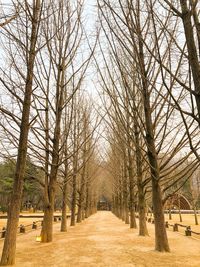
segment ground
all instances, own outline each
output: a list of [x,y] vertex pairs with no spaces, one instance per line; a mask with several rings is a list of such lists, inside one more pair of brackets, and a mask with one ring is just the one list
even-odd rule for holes
[[[103,211],[97,213],[74,227],[69,227],[67,233],[59,233],[60,223],[54,224],[54,242],[45,244],[35,242],[35,236],[40,234],[38,230],[22,235],[18,236],[16,260],[16,267],[44,267],[88,267],[96,266],[135,267],[180,267],[200,267],[200,240],[193,237],[186,237],[183,233],[179,233],[168,230],[169,241],[171,249],[171,253],[160,253],[154,251],[154,225],[149,223],[148,226],[150,237],[139,237],[137,229],[131,229],[119,219],[114,216],[111,212]],[[0,243],[0,249],[2,249],[2,240]]]

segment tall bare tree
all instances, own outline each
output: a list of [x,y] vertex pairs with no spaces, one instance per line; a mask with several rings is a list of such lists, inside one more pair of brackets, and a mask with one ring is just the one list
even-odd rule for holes
[[[25,57],[26,67],[26,73],[24,77],[24,88],[22,104],[22,113],[20,121],[20,132],[18,145],[17,150],[18,150],[17,161],[14,180],[13,191],[9,207],[8,213],[7,228],[2,255],[1,261],[1,265],[11,265],[15,263],[16,238],[20,209],[22,194],[24,177],[26,162],[27,149],[28,135],[30,124],[29,117],[30,115],[31,99],[33,87],[34,72],[34,68],[35,60],[38,48],[37,47],[37,41],[39,34],[39,29],[42,12],[42,4],[40,0],[35,0],[30,3],[28,1],[24,1],[20,6],[23,10],[17,18],[17,25],[23,27],[24,33],[23,37],[19,36],[19,31],[11,28],[12,24],[10,23],[8,28],[4,28],[10,41],[12,40],[15,44],[21,46],[17,48],[22,51],[23,56]],[[12,87],[5,83],[3,79],[1,79],[1,83],[9,90],[11,91]],[[27,42],[24,46],[21,38],[25,38]],[[24,20],[29,29],[25,28],[25,24],[21,24]],[[24,8],[21,7],[24,3]],[[12,62],[15,64],[17,62]]]

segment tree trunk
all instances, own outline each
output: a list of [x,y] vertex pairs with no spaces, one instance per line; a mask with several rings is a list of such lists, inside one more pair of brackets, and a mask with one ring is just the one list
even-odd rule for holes
[[[84,163],[82,164],[84,164],[83,168],[83,172],[81,178],[81,185],[79,197],[78,209],[77,218],[77,223],[80,223],[82,221],[83,205],[84,200],[85,184],[85,167],[86,161],[84,158]],[[85,156],[84,157],[85,159]]]
[[200,224],[198,222],[198,218],[196,209],[196,205],[193,203],[194,214],[195,220],[195,225],[196,225]]
[[179,208],[179,218],[180,222],[184,221],[182,220],[182,216],[180,208],[180,196],[178,200]]
[[57,75],[56,98],[56,109],[55,124],[53,140],[52,156],[50,173],[45,182],[45,201],[44,216],[42,228],[41,233],[41,241],[44,242],[51,242],[53,238],[53,224],[54,208],[55,194],[57,177],[58,167],[60,155],[59,150],[61,130],[61,121],[63,108],[64,95],[64,91],[63,87],[65,79],[65,61],[63,58],[62,65],[61,63],[62,68],[58,67],[57,70]]
[[86,197],[85,212],[85,218],[88,218],[89,216],[89,185],[87,181],[86,186]]
[[42,226],[41,237],[41,241],[45,243],[47,242],[51,242],[53,238],[53,218],[54,210],[51,202],[51,205],[45,206],[44,209],[44,217]]
[[131,205],[130,210],[130,228],[135,228],[136,229],[137,228],[136,219],[134,205]]
[[167,234],[165,226],[164,212],[162,199],[162,195],[159,183],[159,178],[160,178],[158,162],[154,136],[153,126],[151,114],[150,97],[148,90],[148,78],[146,77],[147,73],[146,73],[144,60],[143,43],[139,35],[139,42],[140,62],[141,74],[143,90],[142,89],[143,99],[144,111],[146,131],[146,138],[148,157],[151,175],[152,187],[152,199],[154,216],[155,226],[155,249],[162,252],[169,252],[170,250],[168,242]]
[[77,218],[77,223],[80,223],[82,220],[82,210],[80,202],[78,205]]
[[[50,181],[50,183],[48,189],[48,195],[45,196],[44,215],[42,227],[41,234],[41,242],[45,243],[46,242],[51,242],[53,238],[53,223],[54,209],[55,191],[55,185],[56,181],[52,179]],[[51,172],[52,174],[54,173],[52,172]],[[51,176],[49,177],[51,178]]]
[[62,209],[62,213],[61,228],[61,232],[66,232],[67,230],[67,185],[66,180],[64,185],[63,192],[63,196]]
[[118,193],[114,198],[113,210],[115,215],[119,218],[119,206]]
[[125,204],[123,199],[122,210],[122,216],[121,217],[122,221],[125,221]]
[[119,196],[119,218],[122,219],[123,213],[122,200],[122,194],[120,191]]
[[155,225],[155,248],[157,251],[164,252],[169,252],[170,250],[169,248],[167,235],[165,225],[164,213],[162,201],[162,196],[160,187],[158,182],[154,179],[152,180],[152,184],[153,204],[154,221]]
[[134,228],[136,229],[137,227],[135,213],[135,204],[134,187],[134,181],[132,169],[132,163],[131,159],[130,146],[128,148],[128,160],[129,164],[128,168],[129,182],[129,186],[130,202],[130,206],[129,204],[130,210],[130,228]]
[[76,209],[76,199],[77,193],[76,189],[77,190],[76,186],[77,182],[76,177],[77,179],[76,174],[75,172],[73,175],[73,187],[72,196],[71,211],[71,224],[69,225],[74,226],[75,226]]
[[147,236],[148,234],[148,232],[146,222],[146,216],[145,207],[146,209],[145,201],[145,197],[144,192],[142,187],[137,188],[139,189],[138,194],[138,201],[139,217],[139,235],[142,236]]
[[144,192],[143,183],[142,163],[142,159],[140,143],[139,137],[138,122],[136,116],[134,116],[134,128],[136,153],[136,158],[137,176],[137,180],[138,196],[138,200],[139,218],[139,235],[144,236],[148,235],[147,225],[146,224],[145,205],[145,196]]
[[171,207],[170,205],[169,212],[169,220],[173,220],[172,219]]
[[116,203],[115,201],[116,205],[116,215],[119,219],[120,215],[120,207],[119,196],[117,193],[116,199]]
[[127,199],[125,213],[125,223],[128,224],[129,224],[129,220],[130,222],[129,217],[129,212],[128,203],[128,199]]
[[83,205],[82,211],[82,215],[80,216],[82,216],[82,220],[86,219],[85,218],[85,214],[84,207]]
[[[68,142],[67,138],[68,134],[68,129],[66,121],[65,122],[65,132],[66,138],[64,148],[64,155],[65,159],[64,164],[64,181],[63,192],[62,207],[62,211],[61,228],[61,232],[66,232],[67,230],[67,192],[68,174]],[[65,97],[66,99],[66,94]]]

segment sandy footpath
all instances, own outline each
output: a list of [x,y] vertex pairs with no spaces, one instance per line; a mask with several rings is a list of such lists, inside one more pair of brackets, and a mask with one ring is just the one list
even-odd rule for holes
[[[138,267],[166,267],[170,266],[177,267],[187,267],[189,266],[200,267],[200,241],[190,237],[186,237],[179,233],[168,231],[169,240],[171,249],[171,253],[160,253],[154,251],[154,244],[153,231],[154,225],[148,224],[150,237],[139,237],[137,230],[131,229],[120,220],[114,216],[111,212],[101,211],[74,227],[69,227],[67,233],[59,233],[60,223],[54,224],[54,242],[45,244],[35,242],[35,236],[39,234],[39,230],[18,236],[16,260],[16,267],[27,267],[32,266],[38,267],[42,266],[49,267],[69,267],[112,266],[129,267],[127,266]],[[3,242],[1,240],[0,245],[1,251]]]

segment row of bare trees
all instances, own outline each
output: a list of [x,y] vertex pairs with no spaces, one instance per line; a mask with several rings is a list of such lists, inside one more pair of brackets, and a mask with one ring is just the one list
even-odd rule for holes
[[[106,139],[109,144],[106,167],[110,172],[109,189],[112,187],[113,211],[128,224],[130,212],[130,228],[136,228],[135,209],[139,211],[139,235],[148,235],[146,223],[146,205],[151,195],[155,224],[155,249],[159,251],[170,251],[165,227],[164,212],[164,202],[181,188],[197,169],[199,164],[199,118],[200,106],[199,102],[200,76],[199,55],[200,50],[199,5],[198,0],[134,0],[97,0],[99,25],[101,29],[97,43],[88,43],[83,22],[83,1],[22,0],[10,4],[9,14],[1,7],[3,21],[0,25],[1,51],[0,84],[1,82],[0,126],[2,157],[17,157],[14,185],[9,208],[7,228],[2,257],[1,265],[15,264],[16,238],[25,172],[27,153],[33,162],[42,168],[44,175],[43,181],[38,181],[44,190],[44,218],[41,235],[43,242],[52,242],[54,205],[57,189],[62,191],[62,218],[61,231],[66,231],[66,208],[69,201],[71,208],[71,226],[94,213],[98,197],[97,182],[94,178],[100,162],[94,149],[98,140],[97,130],[100,120],[96,118],[88,99],[84,93],[84,79],[87,74],[89,64],[93,58],[96,66],[102,98],[107,129]],[[93,55],[96,44],[99,53]]]
[[100,85],[103,92],[102,100],[107,114],[106,123],[110,133],[107,138],[109,145],[108,162],[113,181],[113,194],[114,212],[128,223],[129,219],[129,211],[131,218],[131,227],[136,227],[134,212],[136,205],[139,213],[139,235],[148,235],[145,219],[145,204],[151,194],[155,225],[155,249],[159,251],[170,251],[165,225],[164,214],[164,204],[169,197],[180,190],[182,186],[192,175],[199,166],[199,111],[198,104],[200,70],[199,61],[199,26],[198,11],[199,5],[198,1],[164,1],[154,0],[124,1],[120,0],[114,1],[98,0],[99,22],[101,26],[101,36],[104,40],[105,45],[103,48],[102,41],[98,43],[103,69],[96,57],[96,66],[98,70]]
[[[3,151],[0,156],[17,158],[13,190],[9,206],[6,233],[1,261],[1,265],[12,265],[15,261],[16,239],[22,197],[27,154],[35,165],[41,168],[43,174],[43,178],[33,177],[43,189],[44,195],[44,216],[41,233],[41,242],[51,242],[53,237],[53,219],[56,193],[60,192],[62,196],[62,216],[61,231],[67,231],[67,205],[71,210],[71,226],[75,225],[76,220],[80,222],[96,211],[96,205],[98,194],[95,177],[99,164],[95,149],[98,138],[96,130],[99,120],[91,109],[90,97],[84,91],[84,78],[96,44],[88,44],[83,23],[83,1],[54,1],[38,0],[10,2],[9,11],[14,14],[1,25],[1,48],[2,62],[0,70],[1,96],[1,103],[0,107],[1,115],[1,144]],[[1,7],[6,17],[7,5],[3,10],[3,4]]]

